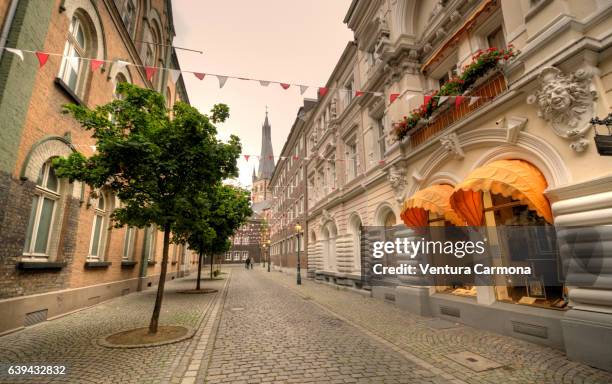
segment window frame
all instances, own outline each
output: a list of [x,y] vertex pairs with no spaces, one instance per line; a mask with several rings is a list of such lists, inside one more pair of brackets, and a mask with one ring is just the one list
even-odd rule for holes
[[[31,210],[27,228],[26,237],[22,254],[22,258],[33,259],[49,259],[51,255],[49,251],[51,240],[55,225],[59,202],[61,201],[61,181],[53,171],[53,175],[56,179],[57,185],[57,190],[53,191],[47,187],[49,176],[52,170],[51,161],[50,159],[43,164],[39,175],[40,183],[37,181],[34,192],[34,198],[37,198],[35,211]],[[36,252],[36,242],[38,239],[40,227],[40,220],[42,216],[42,211],[45,199],[51,200],[53,204],[49,225],[48,233],[44,253]],[[30,220],[33,220],[32,225],[30,230]],[[31,208],[34,208],[34,200]]]

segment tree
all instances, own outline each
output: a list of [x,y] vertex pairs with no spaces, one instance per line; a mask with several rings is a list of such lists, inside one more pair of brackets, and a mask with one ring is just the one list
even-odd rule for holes
[[194,196],[193,201],[187,206],[187,210],[176,223],[173,230],[177,238],[187,242],[190,248],[199,253],[198,274],[196,285],[196,290],[200,290],[200,273],[203,254],[211,255],[211,280],[214,255],[228,251],[231,246],[230,238],[243,223],[253,214],[250,204],[250,193],[242,188],[222,184],[218,184],[210,191],[202,192]]
[[230,114],[226,105],[218,105],[213,108],[211,117],[202,114],[188,104],[177,102],[173,108],[173,119],[170,118],[162,96],[154,91],[123,83],[116,88],[121,98],[92,109],[76,105],[65,105],[65,112],[70,114],[87,130],[92,132],[92,136],[97,142],[97,152],[87,159],[81,153],[73,153],[67,158],[58,158],[53,163],[59,177],[68,177],[70,181],[79,180],[95,188],[107,188],[121,200],[122,206],[113,212],[112,218],[116,227],[127,225],[141,227],[156,225],[164,231],[164,237],[161,270],[155,304],[149,327],[150,334],[157,332],[167,269],[168,253],[171,228],[190,201],[192,195],[197,192],[209,190],[225,178],[238,175],[236,161],[241,151],[239,139],[233,135],[227,144],[217,139],[217,131],[213,123],[224,121]]

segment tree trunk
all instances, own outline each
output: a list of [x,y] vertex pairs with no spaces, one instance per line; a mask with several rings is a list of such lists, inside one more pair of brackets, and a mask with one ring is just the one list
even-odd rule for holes
[[203,254],[200,250],[199,255],[198,264],[197,281],[196,286],[196,290],[200,290],[200,286],[201,272],[202,264]]
[[164,291],[165,281],[167,270],[168,257],[170,232],[170,224],[165,224],[164,227],[163,253],[161,265],[161,271],[159,279],[158,287],[155,304],[152,316],[150,321],[149,328],[149,333],[153,334],[157,333],[159,319]]
[[213,277],[213,264],[214,256],[213,254],[209,255],[211,256],[210,267],[210,278],[212,281]]

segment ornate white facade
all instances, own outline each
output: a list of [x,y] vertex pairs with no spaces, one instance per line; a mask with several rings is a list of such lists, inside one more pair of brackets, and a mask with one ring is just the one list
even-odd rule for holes
[[[612,3],[607,1],[487,0],[382,0],[372,1],[354,0],[344,20],[356,37],[347,46],[328,81],[329,90],[307,116],[303,129],[309,159],[306,163],[308,268],[310,275],[327,282],[360,288],[359,227],[364,226],[390,226],[398,224],[402,201],[421,189],[437,184],[458,185],[471,171],[499,159],[523,160],[538,168],[548,184],[545,194],[551,206],[555,225],[589,225],[612,224],[612,159],[597,155],[589,119],[609,114],[612,97]],[[612,371],[612,362],[604,357],[612,332],[612,290],[565,287],[570,304],[562,311],[517,306],[502,301],[495,287],[478,287],[476,296],[468,298],[451,297],[433,289],[402,286],[386,289],[372,287],[373,297],[394,296],[396,303],[421,314],[448,317],[443,307],[456,307],[459,317],[450,319],[562,349],[572,358]],[[391,135],[392,124],[423,104],[423,96],[437,90],[445,79],[461,72],[478,50],[511,43],[521,53],[498,72],[485,74],[471,90],[483,99],[466,113],[452,114],[452,107],[435,113],[400,142]],[[513,326],[519,321],[546,334],[542,337]],[[390,94],[400,94],[391,104]],[[482,322],[495,314],[495,321]],[[367,92],[356,97],[355,90]]]

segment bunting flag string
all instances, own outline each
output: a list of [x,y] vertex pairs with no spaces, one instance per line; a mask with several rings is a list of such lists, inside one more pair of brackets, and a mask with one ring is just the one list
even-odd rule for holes
[[[1,48],[19,57],[21,61],[24,61],[24,53],[30,53],[36,55],[39,63],[39,68],[42,68],[47,62],[50,56],[62,57],[68,60],[74,60],[77,67],[80,60],[90,62],[91,71],[96,71],[105,63],[116,65],[121,69],[129,65],[143,68],[146,78],[150,81],[159,71],[167,71],[175,84],[183,73],[190,73],[200,80],[203,80],[207,75],[217,77],[219,84],[219,88],[223,88],[229,78],[242,80],[259,82],[261,86],[266,87],[273,83],[279,84],[284,91],[293,86],[299,87],[300,94],[304,94],[307,90],[313,86],[309,85],[251,78],[200,72],[157,66],[145,66],[122,60],[105,60],[75,56],[67,56],[63,54],[29,50],[7,47],[0,47]],[[377,97],[384,97],[384,92],[357,90],[356,91],[346,88],[335,88],[316,86],[319,96],[323,97],[329,93],[329,89],[353,94],[357,98],[368,94]],[[441,96],[439,102],[440,104],[451,97],[455,97],[456,108],[465,100],[469,100],[469,105],[474,104],[478,100],[484,98],[476,96]],[[399,93],[389,93],[389,106],[400,98],[406,101],[411,100],[415,94],[408,94],[404,91]],[[434,95],[428,94],[424,95],[425,105]],[[402,97],[405,93],[406,97]]]

